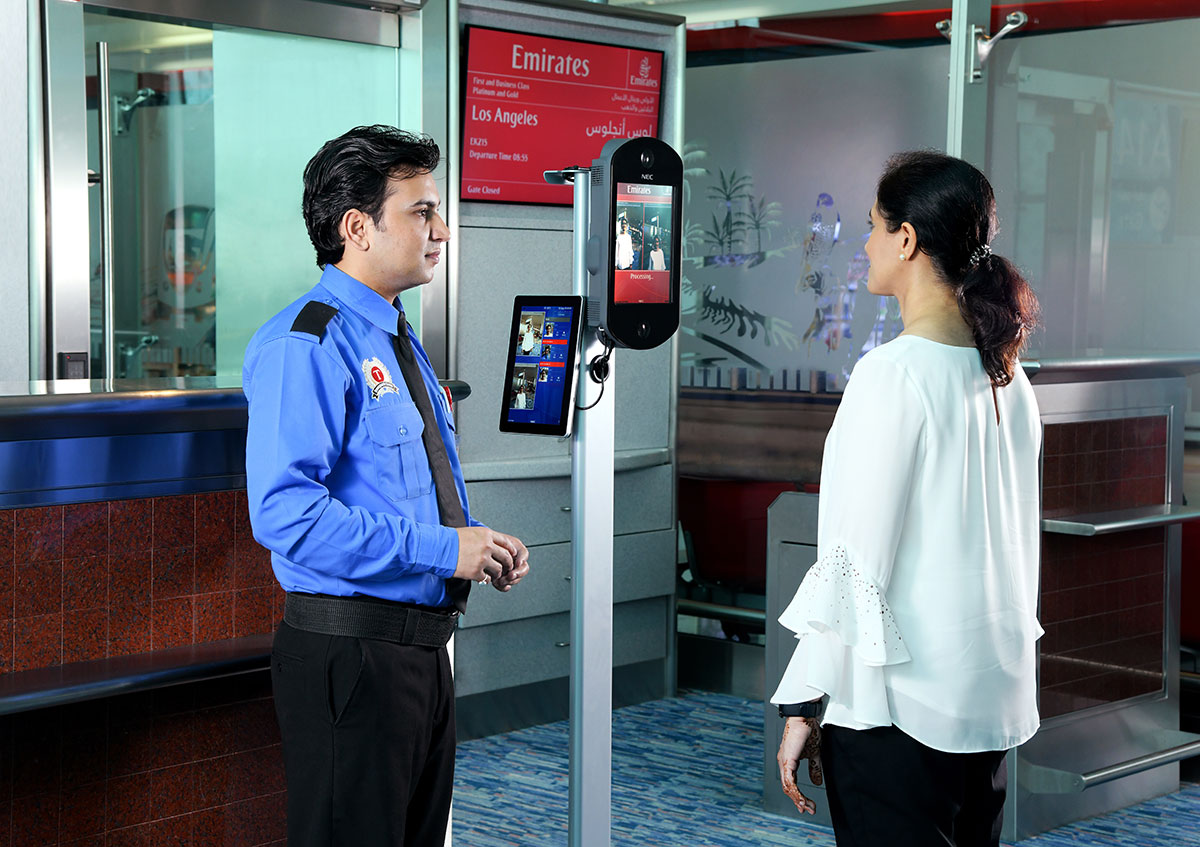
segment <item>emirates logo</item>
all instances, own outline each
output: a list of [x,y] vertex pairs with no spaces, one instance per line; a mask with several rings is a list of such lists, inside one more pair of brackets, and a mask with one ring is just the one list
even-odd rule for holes
[[651,70],[651,65],[648,57],[643,56],[639,68],[639,76],[644,79],[649,77]]

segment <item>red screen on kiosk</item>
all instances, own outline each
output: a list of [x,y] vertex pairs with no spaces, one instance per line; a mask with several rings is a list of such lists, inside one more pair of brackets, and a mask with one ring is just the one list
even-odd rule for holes
[[675,257],[670,255],[673,190],[671,186],[617,182],[613,301],[619,303],[667,303],[671,301],[670,273]]
[[461,199],[468,200],[572,205],[573,187],[546,184],[542,171],[591,164],[609,138],[657,137],[658,129],[663,53],[475,27],[468,27],[464,88]]

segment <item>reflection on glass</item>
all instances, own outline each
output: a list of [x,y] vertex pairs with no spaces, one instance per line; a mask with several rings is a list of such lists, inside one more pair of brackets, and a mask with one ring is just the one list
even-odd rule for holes
[[947,57],[944,47],[928,47],[690,68],[687,75],[687,144],[685,148],[685,225],[682,256],[681,383],[685,388],[758,388],[793,392],[840,391],[859,356],[901,330],[895,307],[866,291],[866,213],[873,203],[875,183],[887,157],[898,150],[944,145]]
[[1027,271],[1041,298],[1044,328],[1036,343],[1045,355],[1085,356],[1098,350],[1129,353],[1195,349],[1196,307],[1192,280],[1196,245],[1200,242],[1200,202],[1200,63],[1193,48],[1200,36],[1200,18],[1136,26],[1036,35],[1001,42],[993,53],[989,73],[990,139],[988,169],[994,185],[1017,187],[997,196],[1001,225],[997,251],[1014,257]]
[[[86,67],[95,74],[95,42],[109,42],[112,128],[113,247],[115,374],[103,374],[102,299],[98,188],[90,192],[91,326],[93,375],[125,378],[215,375],[215,233],[214,229],[212,32],[206,29],[88,13],[85,18]],[[88,167],[98,172],[98,86],[95,76],[88,76]]]
[[[380,123],[417,128],[417,98],[407,98],[401,111],[400,68],[414,69],[417,51],[221,26],[166,23],[95,10],[84,13],[87,88],[89,168],[99,172],[96,41],[109,43],[112,118],[115,374],[103,374],[103,335],[98,188],[90,196],[92,378],[239,377],[246,343],[259,325],[317,282],[319,274],[300,210],[303,167],[324,142],[357,125]],[[405,305],[411,321],[419,327],[419,292]],[[410,90],[416,91],[420,75],[411,72]]]

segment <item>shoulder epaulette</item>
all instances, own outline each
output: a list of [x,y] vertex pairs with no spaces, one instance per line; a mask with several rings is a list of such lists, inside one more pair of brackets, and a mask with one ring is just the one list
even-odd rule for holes
[[318,340],[322,338],[330,321],[338,313],[338,309],[330,304],[315,300],[306,303],[297,315],[291,327],[291,331],[307,333],[316,336]]

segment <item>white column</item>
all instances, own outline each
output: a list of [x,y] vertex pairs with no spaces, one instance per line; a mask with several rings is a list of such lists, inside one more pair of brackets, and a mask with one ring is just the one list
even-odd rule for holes
[[[588,377],[588,362],[605,351],[595,331],[585,329],[578,379],[577,405],[594,407],[577,413],[572,445],[573,593],[571,612],[569,818],[569,847],[609,847],[611,836],[613,582],[613,515],[615,420],[615,366],[611,359],[607,383],[599,386]],[[574,293],[587,296],[586,242],[588,235],[590,180],[587,174],[577,174],[574,183]]]

